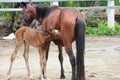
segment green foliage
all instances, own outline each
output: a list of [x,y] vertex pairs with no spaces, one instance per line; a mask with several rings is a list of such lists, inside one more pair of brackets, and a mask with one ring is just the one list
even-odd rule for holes
[[115,33],[120,35],[120,23],[119,25],[116,21],[115,23]]
[[4,12],[0,12],[0,17],[6,21],[9,21],[11,17],[10,16],[10,12],[6,11]]
[[50,2],[36,2],[35,4],[39,5],[40,4],[48,6],[50,6]]
[[104,20],[99,23],[98,24],[98,28],[93,28],[88,25],[86,32],[87,35],[120,35],[120,23],[119,25],[116,21],[115,24],[115,28],[113,29],[109,28],[107,24],[107,21]]
[[87,35],[96,35],[96,29],[98,28],[87,27],[86,32]]
[[10,20],[10,12],[4,12],[3,17],[4,15],[5,20]]
[[119,6],[120,4],[120,0],[115,0],[115,5]]
[[65,2],[59,2],[59,6],[64,7],[71,7],[75,4],[74,3],[73,1],[69,1]]
[[107,6],[107,2],[108,4],[107,0],[105,1],[100,1],[100,6]]

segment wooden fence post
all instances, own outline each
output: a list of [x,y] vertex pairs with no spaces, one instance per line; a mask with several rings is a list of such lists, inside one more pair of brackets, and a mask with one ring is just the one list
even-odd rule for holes
[[[108,20],[108,26],[109,28],[113,28],[114,29],[115,16],[115,15],[114,13],[115,9],[110,9],[110,8],[107,10]],[[114,6],[114,0],[108,0],[108,7],[111,7]]]
[[59,1],[52,1],[51,0],[50,5],[59,5],[58,2]]

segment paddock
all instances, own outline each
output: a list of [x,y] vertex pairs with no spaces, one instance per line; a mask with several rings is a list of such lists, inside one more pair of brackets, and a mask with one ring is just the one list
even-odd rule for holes
[[[86,40],[85,59],[85,66],[86,80],[119,80],[120,78],[120,36],[86,36]],[[15,41],[14,39],[12,40],[0,40],[0,80],[6,80],[7,76],[7,72],[9,67],[10,61],[10,56],[12,53],[14,49],[15,45]],[[52,43],[50,47],[49,58],[48,57],[47,68],[47,75],[49,79],[50,80],[61,80],[59,79],[60,75],[60,64],[58,58],[58,51],[57,46],[56,46]],[[11,76],[12,80],[28,80],[26,68],[23,56],[23,46],[19,51],[19,52],[15,61],[12,69]],[[32,72],[31,73],[33,76],[35,80],[39,80],[38,77],[40,72],[39,59],[38,53],[37,49],[31,46],[30,49],[30,54],[29,59],[30,67]],[[71,64],[70,66],[68,55],[63,50],[64,55],[64,59],[63,63],[65,71],[66,79],[64,80],[70,80],[71,76]],[[75,47],[75,43],[73,43],[73,47],[74,53],[76,52]]]

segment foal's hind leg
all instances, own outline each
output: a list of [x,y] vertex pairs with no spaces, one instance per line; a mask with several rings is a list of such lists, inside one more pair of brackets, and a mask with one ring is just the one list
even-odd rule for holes
[[38,48],[40,59],[41,72],[41,78],[42,80],[46,79],[47,80],[46,71],[46,61],[47,63],[46,56],[46,49],[45,51],[39,47]]
[[21,46],[22,42],[22,41],[17,42],[16,40],[16,46],[13,53],[12,52],[10,65],[7,75],[8,79],[9,80],[12,67],[13,63],[15,59],[20,46]]
[[30,78],[30,79],[34,78],[30,75],[30,70],[28,61],[29,57],[28,53],[29,55],[29,45],[25,43],[27,42],[24,42],[24,52],[23,56],[25,60],[27,71],[28,75]]
[[58,45],[59,52],[59,56],[58,57],[60,62],[61,70],[61,74],[60,78],[63,79],[65,79],[64,71],[63,64],[63,59],[62,50],[62,46]]

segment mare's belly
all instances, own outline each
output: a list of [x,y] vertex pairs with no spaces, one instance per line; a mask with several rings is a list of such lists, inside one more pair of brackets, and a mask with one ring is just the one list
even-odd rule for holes
[[53,42],[57,45],[59,45],[64,46],[64,45],[62,41],[63,40],[57,39],[53,40]]

